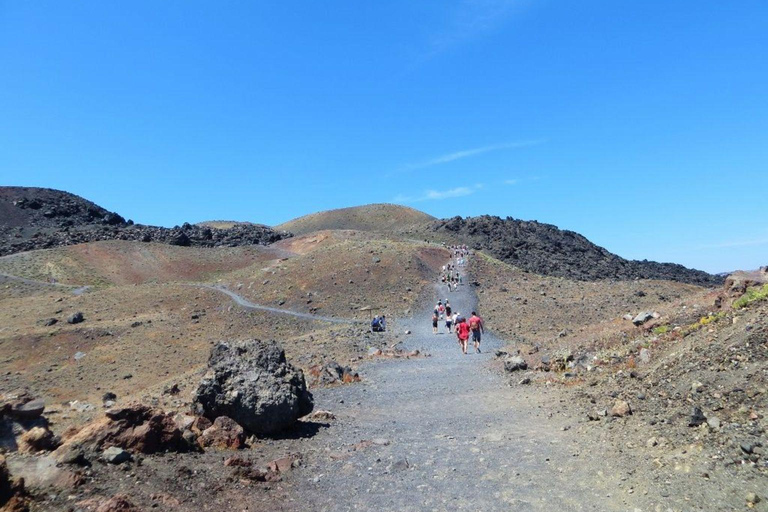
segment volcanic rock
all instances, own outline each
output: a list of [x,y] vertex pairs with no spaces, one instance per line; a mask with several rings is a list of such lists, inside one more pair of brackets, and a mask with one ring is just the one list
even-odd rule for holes
[[611,409],[610,414],[615,417],[622,417],[633,414],[630,406],[627,402],[622,400],[617,400]]
[[644,311],[645,312],[641,312],[637,315],[636,315],[632,321],[634,325],[638,326],[643,324],[654,317],[652,312]]
[[182,433],[175,423],[171,414],[140,404],[132,404],[125,407],[112,409],[105,413],[105,417],[86,425],[83,429],[66,439],[63,445],[54,452],[54,457],[59,458],[74,445],[81,448],[87,453],[96,453],[111,445],[133,451],[148,454],[164,451],[187,451],[189,448],[182,438]]
[[242,427],[233,420],[225,416],[220,416],[215,419],[212,426],[204,430],[197,440],[198,444],[203,448],[211,447],[223,449],[238,449],[244,446],[245,442],[245,433]]
[[70,324],[76,324],[80,323],[84,321],[84,317],[82,312],[76,312],[67,318],[67,322]]
[[520,355],[516,356],[507,357],[504,361],[504,367],[505,371],[509,372],[513,372],[521,370],[527,370],[528,366],[524,358]]
[[254,340],[242,342],[219,343],[212,350],[208,364],[209,369],[198,387],[194,401],[200,412],[211,420],[226,415],[249,432],[261,434],[272,434],[290,427],[301,417],[313,411],[313,396],[307,390],[303,373],[287,362],[283,350],[278,343]]
[[54,434],[46,427],[40,426],[36,426],[25,432],[20,438],[20,443],[19,451],[24,452],[36,452],[50,450],[56,448],[57,444]]

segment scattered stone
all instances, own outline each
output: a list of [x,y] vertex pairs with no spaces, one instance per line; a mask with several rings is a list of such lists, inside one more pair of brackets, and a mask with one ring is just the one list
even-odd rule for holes
[[226,416],[250,432],[262,434],[274,433],[292,426],[299,418],[313,412],[313,396],[307,389],[303,373],[287,362],[282,348],[275,342],[262,342],[254,340],[237,343],[219,343],[213,348],[208,362],[209,370],[199,385],[194,400],[202,414],[211,419]]
[[504,367],[505,371],[509,372],[513,372],[523,370],[527,370],[528,366],[524,358],[520,355],[516,356],[507,357],[504,361]]
[[309,373],[312,378],[311,384],[315,386],[324,385],[329,385],[341,383],[347,383],[358,382],[361,380],[358,373],[353,371],[349,366],[342,366],[334,361],[332,361],[322,366],[314,366],[309,369]]
[[60,464],[70,464],[84,466],[89,464],[85,451],[83,448],[76,444],[68,444],[56,450],[55,457],[56,462]]
[[140,510],[133,505],[133,504],[125,494],[118,494],[103,502],[96,510],[96,512],[137,512]]
[[76,324],[80,323],[84,321],[84,317],[82,312],[77,312],[67,317],[67,322],[70,324]]
[[401,459],[392,464],[389,469],[391,473],[404,471],[410,469],[410,462],[406,459]]
[[646,445],[649,448],[657,446],[659,443],[657,438],[656,437],[652,437],[647,440]]
[[107,463],[118,465],[131,460],[132,457],[130,453],[123,449],[118,447],[113,446],[108,448],[103,452],[102,457]]
[[691,385],[691,392],[694,393],[699,393],[703,392],[704,384],[698,381],[694,381]]
[[616,417],[624,417],[633,414],[630,405],[625,401],[621,400],[617,400],[611,409],[611,416]]
[[44,321],[43,322],[43,326],[48,327],[55,325],[57,322],[58,324],[58,319],[54,318],[50,318]]
[[697,427],[705,423],[707,420],[701,409],[697,407],[693,407],[691,415],[688,422],[688,427]]
[[717,417],[713,416],[708,418],[707,419],[707,423],[709,427],[713,430],[719,430],[721,426],[721,420]]
[[268,467],[269,470],[275,473],[285,473],[291,470],[294,466],[296,462],[296,459],[292,457],[283,457],[269,462]]
[[8,412],[9,415],[21,420],[33,420],[41,416],[45,409],[45,405],[43,399],[37,399],[22,403],[14,404]]
[[742,451],[746,454],[751,454],[755,451],[756,445],[752,443],[748,442],[743,442],[745,443],[740,443],[740,447]]
[[244,447],[245,443],[245,434],[244,429],[231,418],[224,416],[219,416],[214,421],[212,426],[203,431],[197,439],[198,444],[203,448],[212,447],[222,449],[238,449]]
[[378,348],[370,348],[368,352],[368,355],[371,356],[381,356],[382,354],[382,350]]
[[309,418],[313,420],[327,421],[336,419],[336,416],[332,412],[324,410],[315,411],[309,415]]
[[75,353],[73,357],[75,360],[79,360],[86,356],[87,355],[83,352],[79,351]]
[[531,379],[528,377],[524,377],[526,378],[521,379],[518,384],[523,385],[527,385],[531,383]]
[[36,426],[24,433],[20,438],[19,452],[31,453],[51,450],[56,448],[57,442],[53,433],[46,427]]
[[647,364],[650,362],[651,358],[651,354],[650,350],[646,348],[642,348],[639,353],[639,359],[641,363]]
[[634,325],[639,326],[650,320],[654,318],[652,312],[647,311],[643,311],[634,317],[632,321]]
[[757,504],[761,501],[761,499],[757,494],[753,492],[749,492],[746,496],[746,501],[748,506],[753,506]]

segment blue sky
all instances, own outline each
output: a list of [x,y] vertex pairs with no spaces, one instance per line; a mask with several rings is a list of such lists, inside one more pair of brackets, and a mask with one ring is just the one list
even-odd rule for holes
[[580,233],[623,257],[677,262],[714,272],[768,265],[768,210],[764,199],[768,159],[768,2],[749,0],[734,2],[467,0],[364,2],[59,2],[0,2],[0,184],[54,187],[74,192],[142,223],[169,225],[213,219],[233,219],[275,224],[313,211],[374,202],[401,202],[440,217],[492,214],[551,223]]

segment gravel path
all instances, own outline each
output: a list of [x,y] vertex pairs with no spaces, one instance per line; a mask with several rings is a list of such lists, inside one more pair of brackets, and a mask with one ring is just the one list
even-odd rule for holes
[[[432,357],[403,360],[380,360],[360,367],[363,383],[315,391],[316,409],[332,410],[338,418],[314,437],[315,452],[305,456],[305,468],[295,473],[292,501],[285,505],[300,510],[395,510],[402,511],[443,510],[550,510],[633,510],[633,495],[622,487],[621,475],[603,473],[601,447],[594,447],[576,433],[576,422],[553,392],[529,386],[509,386],[499,371],[492,367],[494,349],[505,344],[490,334],[484,336],[482,354],[462,355],[453,334],[432,334],[430,304],[417,319],[401,322],[395,328],[412,330],[403,348],[427,351]],[[435,297],[448,297],[455,311],[468,315],[477,301],[470,286],[463,286],[451,294],[442,286],[436,288]]]
[[217,285],[197,284],[196,283],[188,286],[195,286],[200,288],[213,290],[225,294],[231,298],[239,305],[244,308],[264,311],[306,319],[330,323],[345,324],[363,324],[368,322],[364,321],[335,317],[331,317],[299,312],[256,304],[248,300],[236,293],[222,286]]

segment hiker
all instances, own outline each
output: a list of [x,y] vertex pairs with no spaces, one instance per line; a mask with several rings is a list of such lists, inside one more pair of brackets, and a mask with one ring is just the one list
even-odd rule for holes
[[446,317],[451,317],[452,315],[452,308],[448,300],[449,299],[446,299],[445,306],[445,311]]
[[459,317],[458,322],[455,327],[455,331],[457,335],[458,342],[461,348],[463,354],[467,355],[467,345],[469,337],[470,329],[469,325],[463,317]]
[[481,339],[481,335],[484,331],[484,327],[482,318],[478,316],[474,310],[468,322],[472,335],[472,339],[477,353],[481,353],[480,346]]
[[385,332],[386,330],[386,316],[384,315],[382,315],[380,319],[380,322],[381,332]]
[[438,334],[438,320],[439,320],[437,311],[436,309],[433,313],[432,318],[432,322],[433,332],[434,334]]
[[449,333],[453,332],[452,331],[453,318],[451,314],[450,306],[448,302],[446,302],[446,308],[445,325],[448,332]]
[[442,319],[445,312],[445,308],[442,302],[438,302],[438,306],[439,318]]
[[377,316],[372,320],[371,325],[371,332],[383,332],[384,328],[383,330],[382,322],[380,317]]

